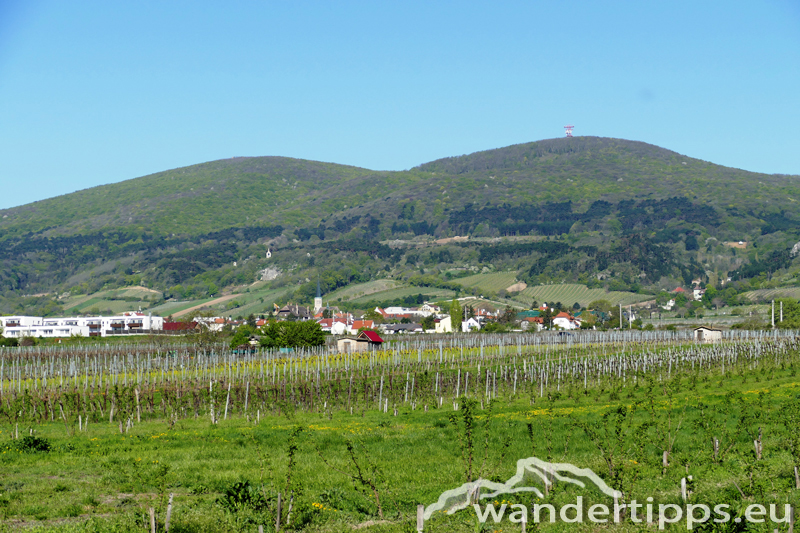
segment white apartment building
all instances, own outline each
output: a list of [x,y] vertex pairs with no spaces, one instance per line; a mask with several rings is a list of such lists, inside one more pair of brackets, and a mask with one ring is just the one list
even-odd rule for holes
[[118,334],[134,334],[141,331],[162,330],[164,319],[160,317],[155,317],[139,312],[131,312],[111,317],[80,317],[58,318],[24,317],[0,317],[3,328],[3,337],[10,338],[35,337],[40,338],[48,337],[53,338],[68,337],[73,335],[86,337],[97,336],[106,336]]
[[0,317],[0,324],[3,328],[25,326],[41,325],[42,319],[41,317],[24,316],[6,316],[4,317]]

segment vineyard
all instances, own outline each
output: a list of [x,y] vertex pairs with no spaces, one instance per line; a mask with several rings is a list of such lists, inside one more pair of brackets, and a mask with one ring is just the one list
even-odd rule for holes
[[465,287],[475,288],[492,293],[496,293],[509,287],[515,284],[517,281],[515,272],[496,272],[490,273],[478,274],[452,280],[456,283]]
[[141,287],[132,287],[124,289],[102,291],[89,295],[78,295],[67,298],[62,305],[68,313],[88,313],[91,309],[110,310],[115,313],[133,310],[139,307],[149,307],[153,299],[161,299],[163,293]]
[[230,301],[220,305],[221,310],[213,311],[221,316],[247,316],[251,314],[257,315],[267,313],[273,309],[274,304],[283,305],[287,298],[291,295],[293,288],[289,287],[284,287],[276,289],[265,286],[236,294]]
[[565,305],[570,306],[577,302],[583,307],[587,307],[591,302],[599,300],[607,300],[613,305],[628,305],[654,298],[650,295],[642,295],[628,292],[608,291],[601,289],[590,289],[583,285],[577,284],[556,284],[552,285],[540,285],[527,288],[513,298],[528,303],[536,299],[539,303],[546,302],[560,302]]
[[[578,284],[555,284],[547,285],[530,286],[519,292],[511,293],[509,298],[528,307],[535,299],[538,303],[551,302],[558,302],[570,306],[577,302],[584,307],[597,300],[607,300],[613,305],[626,305],[652,299],[651,295],[642,295],[628,292],[612,291],[607,291],[603,289],[590,289],[584,285]],[[505,291],[517,283],[516,272],[496,272],[490,273],[478,274],[452,280],[456,283],[465,287],[474,288],[491,293]]]
[[451,299],[455,296],[455,292],[450,290],[437,288],[408,286],[409,287],[400,287],[359,297],[351,300],[351,304],[362,305],[369,302],[383,302],[410,296],[416,296],[422,293],[426,300],[438,301]]
[[361,297],[363,297],[397,288],[398,282],[391,280],[378,280],[369,282],[349,285],[324,296],[332,301],[349,301]]
[[[6,530],[38,525],[49,531],[147,531],[152,519],[159,531],[234,531],[280,530],[323,531],[410,531],[419,505],[431,506],[444,491],[478,479],[510,479],[517,459],[531,457],[589,467],[630,501],[650,496],[669,504],[724,501],[739,509],[747,503],[798,505],[800,453],[798,426],[800,422],[800,339],[795,332],[727,332],[719,344],[695,344],[687,331],[627,332],[449,336],[395,341],[384,350],[344,355],[325,347],[306,351],[235,353],[218,346],[194,344],[19,348],[0,352],[0,509]],[[475,513],[469,509],[450,515],[437,513],[424,523],[424,531],[475,531]],[[592,501],[603,501],[604,495],[589,493],[554,479],[545,482],[546,501],[565,503],[579,494]],[[570,531],[573,525],[560,520],[538,524],[542,531]],[[639,530],[630,515],[622,515],[617,531]],[[530,494],[503,495],[509,502],[531,504]],[[519,527],[506,521],[500,527],[511,532]]]
[[783,287],[785,288],[767,289],[761,289],[744,293],[743,296],[752,301],[757,302],[768,302],[775,299],[782,298],[787,298],[800,299],[800,287]]

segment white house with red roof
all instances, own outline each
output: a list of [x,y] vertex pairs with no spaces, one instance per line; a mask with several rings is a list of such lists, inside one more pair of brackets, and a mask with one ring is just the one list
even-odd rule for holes
[[581,324],[580,319],[574,317],[568,313],[562,311],[553,318],[552,321],[553,325],[558,327],[564,330],[570,330],[579,329]]
[[325,319],[321,319],[317,321],[323,331],[330,333],[333,335],[345,335],[349,330],[346,318],[327,318]]
[[349,333],[353,335],[357,335],[359,330],[363,328],[368,329],[374,329],[374,324],[373,320],[354,320],[351,325],[349,325],[348,329]]

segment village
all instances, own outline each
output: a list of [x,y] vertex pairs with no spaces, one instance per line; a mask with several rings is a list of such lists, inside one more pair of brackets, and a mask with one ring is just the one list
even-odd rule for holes
[[[534,303],[535,308],[524,310],[509,308],[501,309],[490,302],[473,297],[455,299],[451,302],[426,302],[416,307],[390,306],[371,309],[362,314],[341,310],[337,307],[324,304],[319,286],[312,306],[288,303],[281,307],[276,304],[269,314],[236,319],[199,312],[182,321],[138,311],[126,312],[111,316],[42,317],[28,316],[0,316],[1,337],[23,345],[34,339],[46,339],[60,343],[62,339],[153,335],[176,336],[207,332],[214,334],[233,333],[246,324],[259,331],[271,322],[315,322],[322,333],[329,337],[325,344],[337,347],[341,353],[367,350],[379,346],[390,336],[435,334],[557,331],[566,332],[583,329],[596,329],[619,313],[617,329],[621,323],[629,328],[642,326],[641,316],[657,314],[672,309],[677,298],[701,299],[705,291],[699,287],[689,290],[678,287],[662,299],[662,306],[652,303],[645,306],[610,309],[584,309],[577,305],[569,308],[559,303]],[[716,329],[705,327],[699,338],[708,340]],[[258,346],[258,339],[254,334],[248,345]]]

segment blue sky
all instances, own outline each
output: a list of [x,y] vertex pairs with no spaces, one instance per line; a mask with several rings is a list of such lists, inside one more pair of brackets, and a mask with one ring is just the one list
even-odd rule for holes
[[234,156],[280,155],[391,170],[406,169],[433,159],[563,135],[563,126],[572,122],[576,134],[638,139],[719,164],[760,172],[800,174],[800,3],[795,0],[642,2],[564,0],[509,2],[326,1],[132,2],[0,0],[0,209],[181,166]]

